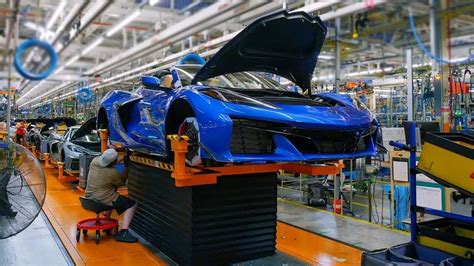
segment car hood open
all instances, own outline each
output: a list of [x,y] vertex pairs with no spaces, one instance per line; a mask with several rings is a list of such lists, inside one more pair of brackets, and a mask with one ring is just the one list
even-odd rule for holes
[[293,12],[281,11],[257,20],[245,28],[216,53],[199,71],[193,79],[192,84],[220,75],[244,71],[251,71],[272,73],[286,78],[304,89],[310,88],[311,78],[327,31],[326,27],[319,17],[313,17],[304,12]]
[[71,141],[82,137],[90,133],[94,130],[96,129],[96,118],[94,117],[85,122],[79,129],[77,129],[71,137]]

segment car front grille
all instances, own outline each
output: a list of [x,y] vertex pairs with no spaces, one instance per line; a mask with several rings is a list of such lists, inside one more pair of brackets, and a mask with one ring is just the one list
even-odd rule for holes
[[372,132],[370,128],[358,133],[361,137],[357,137],[355,131],[312,130],[292,128],[285,124],[236,118],[232,118],[233,126],[230,147],[231,154],[270,154],[274,152],[275,147],[272,137],[273,134],[280,134],[286,137],[295,147],[300,152],[304,154],[348,154],[367,150],[372,137]]
[[286,136],[289,140],[301,153],[324,154],[328,154],[351,153],[363,151],[367,149],[367,145],[370,140],[370,136],[368,135],[360,139],[356,137],[355,132],[342,132],[322,130],[295,130],[291,136]]
[[266,128],[271,124],[265,122],[243,119],[232,119],[233,123],[231,141],[230,146],[230,150],[232,154],[271,154],[274,150],[274,146],[271,133],[261,129]]

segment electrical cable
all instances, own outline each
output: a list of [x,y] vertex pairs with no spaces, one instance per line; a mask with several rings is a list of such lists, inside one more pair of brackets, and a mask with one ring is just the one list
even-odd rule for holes
[[434,60],[439,63],[448,64],[462,64],[467,63],[471,61],[474,61],[474,55],[471,55],[465,59],[461,61],[452,61],[441,58],[431,53],[422,42],[417,32],[416,26],[415,25],[414,18],[412,14],[411,7],[409,7],[409,21],[411,30],[416,41],[420,49],[427,55]]

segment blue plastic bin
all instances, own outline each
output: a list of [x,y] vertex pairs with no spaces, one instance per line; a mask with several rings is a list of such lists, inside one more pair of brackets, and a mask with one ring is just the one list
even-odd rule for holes
[[362,256],[361,265],[364,266],[383,266],[387,265],[392,266],[412,266],[419,265],[419,262],[409,258],[404,258],[396,257],[391,254],[388,249],[378,251],[370,252],[363,252]]
[[474,260],[470,260],[460,257],[454,257],[442,262],[441,265],[444,266],[474,266]]
[[430,264],[439,265],[443,262],[456,256],[455,255],[431,248],[414,243],[406,243],[408,244],[403,244],[389,248],[389,253],[395,258],[399,258],[403,260],[412,259],[422,264],[420,265],[428,265]]

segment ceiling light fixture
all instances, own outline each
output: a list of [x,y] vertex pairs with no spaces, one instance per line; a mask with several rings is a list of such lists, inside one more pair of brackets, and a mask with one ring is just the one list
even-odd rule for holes
[[64,0],[62,0],[51,17],[46,26],[46,30],[47,28],[49,30],[54,24],[58,18],[59,16],[66,6],[66,1]]
[[30,94],[31,94],[31,92],[35,90],[40,86],[45,83],[45,80],[43,80],[41,81],[31,89],[20,97],[18,100],[19,103],[22,99],[23,99]]
[[84,49],[81,53],[82,56],[86,54],[96,47],[104,41],[104,38],[102,37],[98,37],[100,38],[97,38],[94,42]]
[[137,10],[123,20],[119,23],[113,27],[106,33],[106,37],[110,37],[120,30],[132,21],[141,14],[141,9],[137,9]]
[[159,0],[149,0],[149,5],[152,6],[153,6],[159,3],[161,1]]

